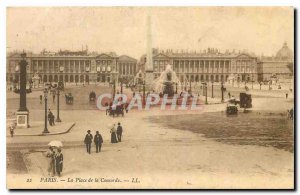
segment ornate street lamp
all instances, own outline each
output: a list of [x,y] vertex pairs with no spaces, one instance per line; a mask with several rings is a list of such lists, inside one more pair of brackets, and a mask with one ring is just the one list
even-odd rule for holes
[[122,83],[123,79],[121,79],[120,85],[121,83],[121,88],[120,93],[123,94],[123,81]]
[[252,75],[252,90],[253,88],[253,81],[254,83],[253,76],[253,72]]
[[143,82],[143,105],[145,105],[145,79]]
[[58,85],[57,88],[57,117],[56,122],[62,122],[59,115],[59,111],[60,107],[59,108],[60,105],[59,100],[60,100],[59,96],[60,98],[60,90]]
[[221,87],[222,99],[221,100],[222,104],[224,101],[224,90],[225,90],[224,86],[224,82],[222,80]]
[[47,126],[47,118],[48,120],[47,115],[47,102],[48,94],[48,90],[46,87],[44,90],[44,94],[45,108],[45,124],[43,133],[49,133]]
[[207,97],[207,83],[205,83],[204,85],[205,87],[205,92],[206,90],[205,94],[206,96],[205,100],[205,104],[208,104]]
[[259,82],[260,88],[261,91],[262,82]]
[[212,93],[211,97],[214,98],[214,93],[213,95],[214,90],[213,86],[214,88],[214,82],[212,80]]
[[25,127],[28,128],[29,126],[29,110],[27,109],[26,102],[26,95],[27,93],[31,93],[31,88],[27,89],[26,90],[27,80],[27,73],[26,69],[28,64],[26,60],[26,54],[24,51],[21,55],[22,60],[21,60],[17,69],[16,70],[18,69],[19,73],[19,89],[16,88],[14,91],[15,93],[19,93],[20,95],[20,101],[19,108],[16,113],[17,115],[17,126],[21,127]]
[[115,97],[116,86],[115,79],[113,82],[113,101]]

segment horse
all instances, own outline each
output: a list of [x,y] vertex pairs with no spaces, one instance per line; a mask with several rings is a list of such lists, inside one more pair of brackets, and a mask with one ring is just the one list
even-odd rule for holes
[[65,98],[66,104],[73,104],[73,102],[74,98],[73,98],[72,94],[67,94],[69,95],[65,95]]

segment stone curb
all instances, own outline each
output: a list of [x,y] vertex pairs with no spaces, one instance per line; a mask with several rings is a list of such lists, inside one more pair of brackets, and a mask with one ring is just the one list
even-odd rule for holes
[[[71,129],[75,126],[76,123],[74,123],[65,131],[63,131],[51,133],[52,132],[48,133],[44,133],[32,134],[14,134],[14,136],[43,136],[56,135],[69,133]],[[9,135],[8,137],[10,137]]]

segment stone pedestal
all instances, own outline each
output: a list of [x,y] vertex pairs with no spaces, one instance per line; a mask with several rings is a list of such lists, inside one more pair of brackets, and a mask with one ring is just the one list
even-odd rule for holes
[[27,111],[18,111],[16,112],[17,118],[17,127],[25,128],[29,128],[30,127],[29,124],[29,112]]

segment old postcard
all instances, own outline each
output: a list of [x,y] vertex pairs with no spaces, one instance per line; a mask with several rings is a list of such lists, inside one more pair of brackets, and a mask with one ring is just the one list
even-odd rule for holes
[[290,7],[7,7],[6,96],[7,189],[294,189],[294,9]]

